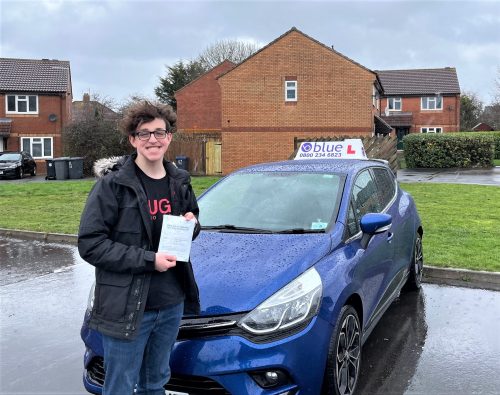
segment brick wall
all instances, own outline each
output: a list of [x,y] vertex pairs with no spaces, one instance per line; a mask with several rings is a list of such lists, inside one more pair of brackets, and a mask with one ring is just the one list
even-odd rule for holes
[[227,174],[242,167],[254,164],[274,161],[287,160],[294,151],[294,138],[306,138],[329,137],[337,135],[363,136],[372,135],[362,128],[343,128],[338,130],[332,129],[326,129],[322,131],[293,130],[272,132],[266,131],[258,131],[222,132],[222,173]]
[[[53,157],[62,156],[62,144],[61,133],[63,128],[67,123],[70,117],[71,96],[66,94],[49,96],[38,95],[38,105],[39,113],[35,115],[11,114],[6,114],[6,101],[5,94],[0,94],[0,118],[8,118],[12,120],[11,133],[7,140],[7,145],[4,150],[17,151],[21,149],[20,144],[20,137],[53,137]],[[46,168],[45,160],[37,160],[37,169],[39,174],[45,174]],[[54,122],[49,121],[49,114],[55,114],[58,119]]]
[[[454,132],[459,131],[460,115],[460,99],[459,95],[456,96],[443,96],[443,110],[421,110],[421,97],[402,97],[402,112],[411,112],[413,117],[413,124],[410,130],[410,133],[420,133],[420,127],[442,127],[444,132]],[[381,101],[381,108],[383,112],[387,105],[387,98],[383,98]]]
[[174,94],[177,101],[177,127],[179,131],[193,132],[202,131],[216,131],[221,129],[221,96],[220,87],[216,79],[221,74],[229,70],[235,66],[232,62],[225,61]]
[[[372,112],[372,88],[375,77],[373,73],[297,31],[292,31],[218,79],[222,90],[222,128],[261,127],[273,128],[278,127],[342,127],[371,128],[373,123]],[[298,89],[297,102],[284,102],[284,80],[296,76]]]

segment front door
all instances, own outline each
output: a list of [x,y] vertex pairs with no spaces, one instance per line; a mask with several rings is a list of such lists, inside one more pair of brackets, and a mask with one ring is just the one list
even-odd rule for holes
[[396,127],[396,134],[398,139],[397,148],[399,150],[403,150],[403,137],[409,134],[409,127]]

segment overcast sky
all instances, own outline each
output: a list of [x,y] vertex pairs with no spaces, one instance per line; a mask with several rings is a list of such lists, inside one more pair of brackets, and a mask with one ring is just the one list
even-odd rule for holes
[[294,26],[303,32],[373,70],[419,68],[456,67],[462,91],[474,91],[487,104],[492,100],[495,80],[500,66],[500,1],[494,1],[262,1],[154,1],[124,0],[106,1],[40,0],[36,1],[16,0],[0,0],[0,53],[2,57],[39,59],[46,58],[70,61],[74,100],[80,100],[85,91],[112,99],[117,104],[124,103],[133,93],[154,98],[154,87],[158,85],[158,78],[165,74],[165,65],[172,65],[178,60],[194,59],[208,46],[218,40],[233,39],[251,41],[264,46]]

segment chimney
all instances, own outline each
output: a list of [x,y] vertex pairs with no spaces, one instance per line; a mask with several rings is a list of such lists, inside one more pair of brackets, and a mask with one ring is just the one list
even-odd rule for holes
[[88,93],[84,93],[83,96],[83,102],[90,102],[90,95]]

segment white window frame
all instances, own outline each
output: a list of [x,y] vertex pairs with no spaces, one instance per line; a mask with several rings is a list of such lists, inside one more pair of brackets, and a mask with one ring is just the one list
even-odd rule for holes
[[[38,95],[24,94],[6,94],[5,97],[5,106],[6,114],[38,114],[39,112],[39,104]],[[12,96],[16,97],[15,98],[15,110],[13,111],[9,111],[8,108],[8,98]],[[36,111],[29,111],[29,97],[35,97],[36,101]],[[27,111],[24,112],[18,111],[18,105],[19,101],[26,101],[26,105]],[[24,97],[27,99],[19,99],[19,97]]]
[[[442,96],[429,96],[425,97],[421,97],[421,110],[424,111],[429,111],[442,110],[443,108],[443,100]],[[433,103],[434,108],[430,108],[430,103]],[[438,103],[438,98],[440,102],[440,107],[437,107]],[[424,107],[424,100],[427,106],[428,107]]]
[[420,133],[441,133],[443,132],[443,128],[441,127],[421,127],[420,129]]
[[[24,140],[29,140],[29,152],[31,156],[35,159],[48,159],[53,158],[53,137],[47,136],[36,136],[32,137],[20,137],[20,144],[21,150],[24,150]],[[42,145],[42,156],[34,156],[33,153],[33,145],[35,144],[39,144],[41,143]],[[44,155],[44,143],[45,139],[50,139],[50,155],[48,156]]]
[[[389,111],[402,111],[402,98],[400,97],[390,97],[386,100],[388,100],[387,106],[388,106]],[[395,108],[397,103],[398,105],[399,103],[399,109],[397,108]],[[392,109],[391,106],[391,102],[392,104]]]
[[[285,80],[285,101],[288,102],[296,102],[298,97],[298,85],[297,80]],[[293,91],[294,93],[294,98],[289,98],[287,93],[289,92],[287,91]],[[289,82],[295,84],[291,87],[288,86]]]

